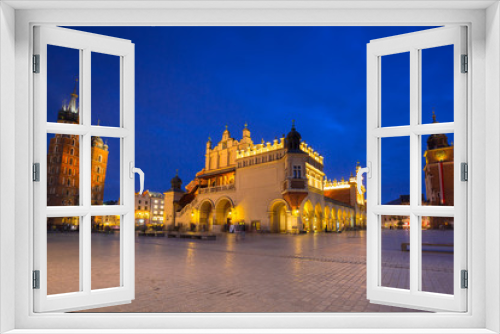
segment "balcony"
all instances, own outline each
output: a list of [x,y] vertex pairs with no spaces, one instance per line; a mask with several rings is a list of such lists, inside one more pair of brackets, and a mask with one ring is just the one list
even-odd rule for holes
[[302,191],[307,189],[307,180],[305,179],[288,179],[283,182],[283,192],[290,191],[298,190]]
[[228,184],[230,185],[225,185],[212,187],[202,188],[199,189],[199,194],[214,193],[223,191],[234,190],[235,188],[234,184]]

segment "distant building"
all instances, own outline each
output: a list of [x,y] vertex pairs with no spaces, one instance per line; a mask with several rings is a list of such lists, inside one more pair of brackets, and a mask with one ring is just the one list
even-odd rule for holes
[[[47,206],[64,206],[81,205],[80,200],[80,191],[79,154],[80,144],[78,135],[55,134],[50,140],[47,155]],[[92,156],[91,169],[91,205],[102,205],[103,203],[108,154],[108,147],[100,137],[92,137],[91,156]],[[79,112],[77,102],[76,85],[71,97],[70,102],[62,106],[58,113],[57,123],[79,124]],[[74,229],[79,223],[78,217],[66,218],[49,218],[48,224],[53,226],[62,225],[70,225],[70,229]]]
[[301,136],[293,125],[289,134],[273,141],[254,144],[250,131],[245,124],[240,141],[232,138],[226,126],[221,139],[214,147],[210,137],[205,148],[205,166],[186,187],[186,192],[181,190],[182,181],[176,176],[172,181],[172,188],[164,193],[165,205],[165,223],[168,228],[183,228],[195,230],[220,232],[226,230],[230,225],[243,222],[248,230],[257,230],[275,232],[317,232],[366,225],[366,207],[363,195],[356,195],[356,180],[353,176],[347,181],[340,182],[327,180],[323,171],[323,157],[301,140]]
[[[427,140],[427,149],[424,154],[426,161],[424,169],[425,177],[425,185],[427,197],[427,201],[426,205],[439,206],[454,206],[454,146],[448,142],[448,137],[444,134],[432,134]],[[453,225],[453,218],[437,217],[430,217],[429,222],[430,228],[446,228]],[[436,116],[433,110],[433,123],[437,123]]]
[[[448,137],[444,134],[433,134],[428,137],[426,144],[427,146],[423,156],[425,157],[426,161],[423,171],[424,171],[425,187],[427,200],[422,193],[422,205],[437,206],[454,206],[454,146],[448,142]],[[421,224],[423,229],[452,228],[454,221],[452,217],[429,217],[423,216],[421,219]],[[392,216],[382,216],[382,225],[386,228],[404,228],[409,226],[410,220],[408,216]],[[409,195],[401,195],[401,197],[386,204],[390,205],[410,205],[410,200]],[[435,112],[433,110],[433,123],[437,123]]]
[[143,226],[147,228],[153,225],[163,226],[164,214],[164,201],[162,193],[154,192],[147,190],[141,194],[135,193],[135,222],[136,226]]
[[150,192],[150,197],[151,207],[150,211],[151,223],[154,224],[159,225],[163,225],[164,215],[164,198],[163,200],[164,195],[162,193]]

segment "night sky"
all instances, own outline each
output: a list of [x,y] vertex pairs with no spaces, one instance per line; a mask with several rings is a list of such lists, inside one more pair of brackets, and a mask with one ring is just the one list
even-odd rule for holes
[[[135,44],[136,68],[136,163],[146,174],[145,189],[162,192],[167,190],[177,168],[185,186],[204,165],[205,144],[210,135],[214,143],[220,141],[226,124],[233,138],[239,140],[246,121],[255,142],[270,141],[289,132],[293,119],[304,140],[325,158],[325,171],[328,179],[347,177],[354,172],[357,160],[364,166],[366,161],[366,44],[371,40],[421,30],[429,27],[77,27],[71,28],[130,40]],[[452,46],[423,51],[422,106],[424,123],[432,123],[432,108],[436,111],[438,121],[453,121],[453,97]],[[383,57],[382,100],[382,126],[405,125],[409,123],[409,54]],[[92,124],[118,126],[119,76],[118,57],[93,53],[92,58]],[[78,51],[50,46],[48,61],[48,121],[55,121],[63,100],[68,101],[78,75]],[[382,203],[398,198],[400,194],[409,194],[409,140],[397,137],[383,148]],[[105,191],[105,201],[119,198],[119,169],[118,140],[102,138],[109,144],[110,154]]]

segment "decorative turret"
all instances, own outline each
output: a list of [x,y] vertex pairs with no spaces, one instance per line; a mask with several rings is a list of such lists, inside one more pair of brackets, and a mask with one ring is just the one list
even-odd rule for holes
[[[427,148],[428,150],[432,150],[440,148],[449,147],[447,136],[444,134],[432,134],[427,140]],[[433,117],[433,123],[438,123],[436,119],[436,115],[433,109],[433,114],[432,119]]]
[[226,124],[225,129],[224,133],[223,131],[222,141],[227,141],[230,137],[230,132],[228,131],[228,127]]
[[178,169],[176,170],[176,174],[171,180],[171,190],[176,191],[181,191],[182,181],[179,177],[178,174]]
[[285,140],[285,146],[288,152],[297,152],[301,151],[300,149],[301,137],[300,133],[297,132],[295,128],[295,122],[293,119],[292,123],[292,127]]
[[91,146],[93,147],[97,147],[99,148],[107,151],[108,150],[108,146],[107,143],[105,144],[101,137],[97,136],[93,136],[91,139]]
[[207,152],[212,149],[212,143],[211,138],[209,135],[208,140],[206,144],[206,148]]
[[244,129],[243,128],[242,138],[250,138],[251,136],[250,130],[248,128],[248,124],[249,123],[245,122]]

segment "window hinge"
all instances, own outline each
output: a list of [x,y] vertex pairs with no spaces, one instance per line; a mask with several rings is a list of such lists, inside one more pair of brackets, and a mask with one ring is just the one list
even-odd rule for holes
[[33,273],[33,286],[32,284],[33,289],[40,289],[40,271],[38,270],[34,270]]
[[461,181],[468,181],[468,164],[466,163],[461,163]]
[[468,55],[462,54],[461,57],[461,73],[468,73]]
[[463,289],[467,289],[468,287],[468,271],[466,270],[461,270],[461,288]]
[[40,55],[38,54],[34,54],[33,57],[33,73],[40,73]]
[[40,181],[40,163],[34,163],[33,166],[33,181],[38,182]]

